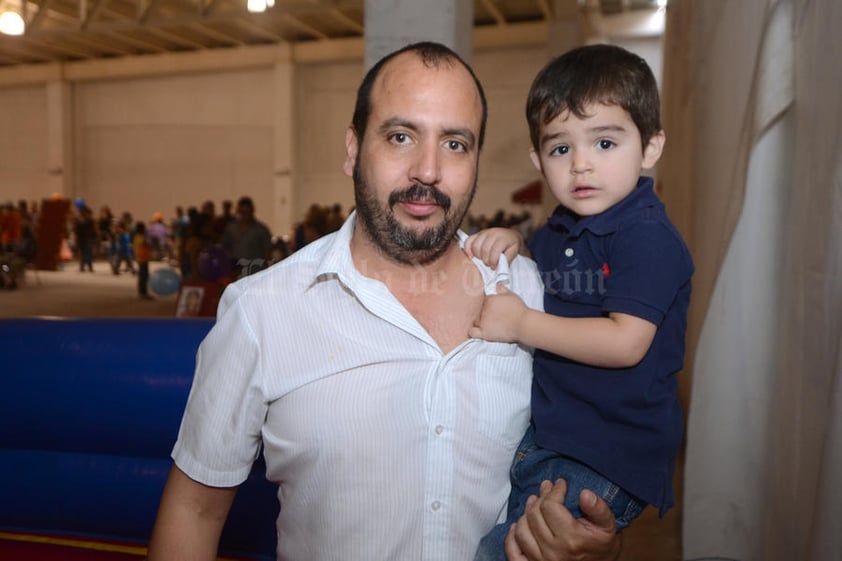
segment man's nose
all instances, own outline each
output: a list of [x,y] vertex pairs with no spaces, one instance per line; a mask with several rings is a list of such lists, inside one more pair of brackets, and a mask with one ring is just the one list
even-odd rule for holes
[[414,181],[428,185],[433,185],[438,183],[441,178],[441,159],[442,155],[438,144],[433,142],[419,144],[410,171],[410,178]]

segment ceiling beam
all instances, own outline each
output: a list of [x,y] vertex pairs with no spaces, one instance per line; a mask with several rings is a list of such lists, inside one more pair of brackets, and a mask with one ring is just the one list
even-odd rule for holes
[[212,28],[200,21],[197,21],[191,26],[195,29],[204,34],[217,40],[241,47],[247,43],[242,40],[234,37],[228,34]]
[[281,17],[289,21],[291,25],[300,29],[306,33],[318,39],[329,39],[329,36],[323,32],[303,22],[296,17],[287,13],[281,15]]
[[88,13],[87,13],[85,18],[81,20],[79,28],[83,31],[87,29],[92,22],[97,19],[102,11],[109,0],[96,0],[93,9]]
[[51,0],[43,0],[37,11],[31,16],[30,21],[26,25],[26,30],[36,29],[40,27],[46,16],[49,10],[49,7]]
[[486,10],[489,11],[496,22],[498,26],[505,26],[507,22],[505,18],[495,4],[490,0],[482,0],[482,3]]

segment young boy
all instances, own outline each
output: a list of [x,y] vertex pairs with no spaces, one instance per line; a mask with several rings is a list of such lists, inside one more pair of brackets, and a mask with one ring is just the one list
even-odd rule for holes
[[[541,481],[564,478],[568,483],[567,508],[577,517],[580,491],[590,489],[611,505],[619,529],[626,527],[650,503],[663,514],[673,505],[672,478],[683,429],[683,416],[677,393],[676,373],[683,367],[685,330],[693,265],[689,251],[653,191],[653,179],[640,176],[641,170],[656,165],[666,139],[660,125],[658,88],[650,69],[640,57],[613,45],[593,45],[575,49],[551,61],[537,76],[529,93],[526,110],[532,143],[531,158],[560,204],[528,246],[545,280],[544,313],[526,307],[518,297],[502,288],[486,299],[481,316],[469,335],[494,341],[517,342],[536,349],[533,367],[532,422],[516,454],[511,472],[512,489],[506,522],[495,527],[481,542],[476,559],[505,559],[503,544],[508,528],[520,518],[528,496],[538,494]],[[495,263],[501,251],[516,248],[519,238],[512,232],[498,229],[478,233],[466,244],[467,253]]]

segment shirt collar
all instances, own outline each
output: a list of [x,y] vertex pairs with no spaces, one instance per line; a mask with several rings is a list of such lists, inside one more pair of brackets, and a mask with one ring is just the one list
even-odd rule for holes
[[[354,233],[356,221],[356,211],[353,211],[329,242],[324,254],[315,272],[314,283],[320,279],[332,277],[338,277],[341,282],[353,290],[359,280],[363,279],[370,280],[362,275],[355,267],[350,249],[350,244]],[[471,259],[482,275],[486,294],[496,294],[496,283],[501,283],[511,289],[511,277],[509,265],[505,256],[501,256],[496,269],[492,269],[476,258]],[[459,246],[463,248],[468,236],[465,232],[458,230],[456,235]]]
[[350,250],[350,245],[356,222],[356,211],[352,211],[339,230],[330,239],[315,272],[314,282],[321,278],[333,276],[337,276],[347,284],[346,278],[352,273],[356,273]]
[[638,181],[636,188],[623,200],[601,213],[581,218],[559,205],[548,220],[548,224],[553,227],[560,227],[566,230],[572,235],[580,235],[583,231],[588,230],[597,235],[606,235],[615,232],[619,226],[622,219],[626,218],[630,212],[662,204],[653,191],[654,179],[641,176]]

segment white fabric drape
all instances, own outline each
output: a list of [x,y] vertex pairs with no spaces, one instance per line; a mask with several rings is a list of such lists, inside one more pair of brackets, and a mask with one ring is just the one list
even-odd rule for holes
[[683,498],[683,556],[685,560],[794,561],[842,561],[842,218],[842,33],[842,4],[835,0],[724,0],[716,2],[671,1],[667,29],[665,71],[665,112],[668,137],[676,124],[693,126],[679,131],[682,143],[666,156],[677,162],[660,170],[667,207],[688,239],[698,268],[689,333],[688,376],[693,388],[684,399],[689,408]]

